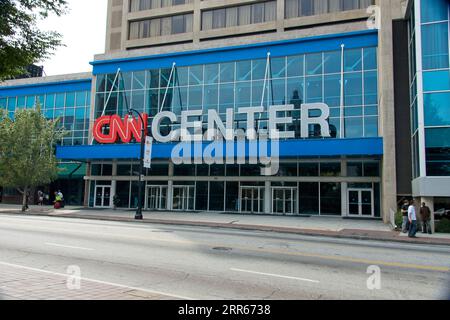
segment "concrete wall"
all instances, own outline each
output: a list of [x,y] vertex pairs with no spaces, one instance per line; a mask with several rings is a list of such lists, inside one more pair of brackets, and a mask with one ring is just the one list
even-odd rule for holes
[[[365,9],[331,13],[327,14],[289,19],[285,19],[285,0],[277,0],[277,17],[275,21],[236,27],[208,30],[201,30],[201,11],[205,10],[261,2],[261,0],[210,0],[206,1],[194,0],[187,4],[134,12],[130,12],[130,0],[109,0],[105,51],[107,55],[125,51],[131,49],[137,49],[147,46],[157,46],[156,51],[162,50],[166,52],[188,50],[201,47],[211,47],[246,43],[271,41],[282,38],[292,38],[304,36],[301,32],[289,32],[294,29],[309,29],[309,33],[320,34],[343,32],[348,29],[355,30],[365,29],[365,21],[369,16]],[[150,18],[164,17],[184,13],[193,13],[193,32],[190,33],[135,40],[128,40],[130,22]],[[315,31],[317,26],[330,25],[329,31],[325,29]],[[182,42],[181,48],[172,46]],[[147,54],[158,53],[151,50]],[[207,45],[201,44],[208,41]],[[248,37],[249,33],[253,35]]]

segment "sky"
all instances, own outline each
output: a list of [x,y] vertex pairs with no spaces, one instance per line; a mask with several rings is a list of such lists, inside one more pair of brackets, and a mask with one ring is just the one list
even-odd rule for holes
[[37,63],[44,66],[44,71],[47,76],[70,73],[87,72],[92,71],[90,63],[93,59],[94,55],[104,53],[105,49],[105,39],[107,12],[107,0],[67,0],[70,10],[66,15],[59,17],[53,15],[42,21],[40,21],[39,26],[41,30],[53,30],[59,32],[63,37],[63,43],[67,46],[58,48],[55,52],[55,54],[45,61]]

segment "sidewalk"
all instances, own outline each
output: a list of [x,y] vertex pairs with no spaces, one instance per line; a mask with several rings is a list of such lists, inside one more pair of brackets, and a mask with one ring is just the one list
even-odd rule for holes
[[[407,243],[445,245],[450,245],[450,234],[441,234],[425,235],[418,233],[416,239],[412,239],[397,231],[392,231],[389,225],[385,225],[382,221],[375,220],[343,219],[339,217],[316,217],[282,216],[246,215],[234,214],[179,212],[144,212],[144,220],[137,223],[150,223],[172,225],[202,226],[234,229],[268,231],[297,234],[303,235],[364,240],[374,240]],[[45,207],[31,206],[26,215],[38,215],[100,220],[134,222],[134,211],[130,210],[92,209],[76,207],[67,207],[56,211],[51,207]],[[19,206],[0,204],[0,213],[15,214],[22,214]]]

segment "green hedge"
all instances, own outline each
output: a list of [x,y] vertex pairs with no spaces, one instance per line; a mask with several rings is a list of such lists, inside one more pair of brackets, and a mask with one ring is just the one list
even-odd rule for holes
[[450,220],[446,218],[441,219],[443,220],[437,221],[435,222],[436,232],[441,233],[450,233]]

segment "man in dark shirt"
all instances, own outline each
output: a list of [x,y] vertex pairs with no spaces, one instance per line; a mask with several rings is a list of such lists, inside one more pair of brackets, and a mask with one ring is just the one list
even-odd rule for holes
[[402,231],[403,233],[407,233],[409,229],[408,209],[409,205],[409,201],[407,200],[405,200],[403,206],[401,207],[402,217],[403,218],[402,223]]
[[422,205],[420,209],[420,215],[422,223],[422,233],[425,233],[432,234],[431,225],[431,211],[429,207],[424,203],[422,203]]

